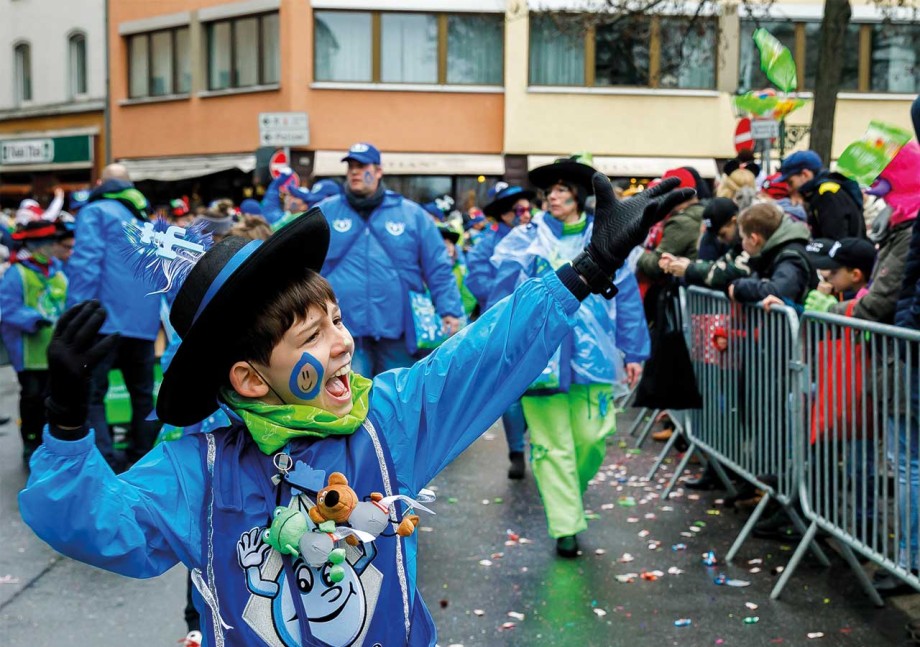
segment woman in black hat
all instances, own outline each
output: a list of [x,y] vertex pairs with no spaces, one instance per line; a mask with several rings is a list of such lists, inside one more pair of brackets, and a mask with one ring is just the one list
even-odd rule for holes
[[[614,280],[619,291],[613,301],[595,295],[585,300],[575,317],[575,325],[541,377],[521,401],[530,435],[532,467],[546,512],[550,537],[557,539],[556,551],[562,557],[575,557],[579,551],[576,535],[588,527],[581,496],[601,465],[605,454],[605,438],[615,431],[614,397],[639,379],[642,363],[649,354],[649,336],[636,281],[629,270],[620,270]],[[527,278],[546,273],[575,258],[591,238],[595,220],[584,213],[585,200],[593,193],[592,179],[596,170],[573,157],[532,170],[529,181],[546,193],[548,211],[536,215],[530,227],[516,229],[497,245],[492,260],[498,267],[493,301]]]

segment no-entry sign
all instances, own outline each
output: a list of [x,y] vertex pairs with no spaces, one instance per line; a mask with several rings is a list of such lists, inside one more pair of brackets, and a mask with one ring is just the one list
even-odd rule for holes
[[288,157],[286,153],[282,148],[273,153],[269,161],[269,173],[273,179],[278,177],[282,174],[283,170],[289,167],[290,165]]
[[734,145],[737,153],[747,150],[753,150],[755,145],[751,130],[751,120],[745,117],[740,119],[737,125],[734,136]]

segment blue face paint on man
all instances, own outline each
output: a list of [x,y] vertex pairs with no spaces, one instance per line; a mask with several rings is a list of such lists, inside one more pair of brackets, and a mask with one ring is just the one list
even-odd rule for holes
[[369,169],[364,172],[363,178],[365,185],[370,186],[374,183],[374,176]]
[[289,381],[289,389],[294,396],[302,400],[308,401],[316,398],[319,394],[324,382],[324,370],[322,364],[310,353],[304,352],[300,359],[295,365],[291,373]]

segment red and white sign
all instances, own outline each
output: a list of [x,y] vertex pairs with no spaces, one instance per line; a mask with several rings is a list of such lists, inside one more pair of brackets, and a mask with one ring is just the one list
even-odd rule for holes
[[751,120],[745,117],[740,119],[736,128],[734,136],[734,145],[737,153],[747,150],[753,150],[755,145],[751,130]]
[[286,153],[282,148],[273,153],[269,161],[269,172],[272,178],[274,179],[280,176],[290,165],[288,157]]

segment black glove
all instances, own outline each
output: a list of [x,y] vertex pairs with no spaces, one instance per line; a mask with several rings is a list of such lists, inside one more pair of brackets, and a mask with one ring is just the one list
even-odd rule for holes
[[607,177],[601,173],[594,173],[593,182],[596,199],[593,234],[584,252],[573,260],[572,267],[585,279],[592,293],[611,298],[617,293],[612,278],[634,247],[642,243],[652,226],[663,219],[678,205],[692,198],[696,194],[693,189],[672,190],[679,185],[679,178],[668,178],[649,190],[643,191],[623,201],[617,200]]
[[54,325],[52,321],[47,319],[39,319],[36,323],[36,330],[41,330],[48,327]]
[[[52,430],[56,427],[83,428],[87,417],[91,375],[95,367],[113,348],[119,339],[118,335],[111,335],[97,341],[97,336],[106,318],[106,312],[98,301],[87,301],[71,308],[62,315],[55,329],[47,352],[49,369],[49,396],[45,401],[47,418]],[[81,432],[75,437],[81,437],[86,432]]]

